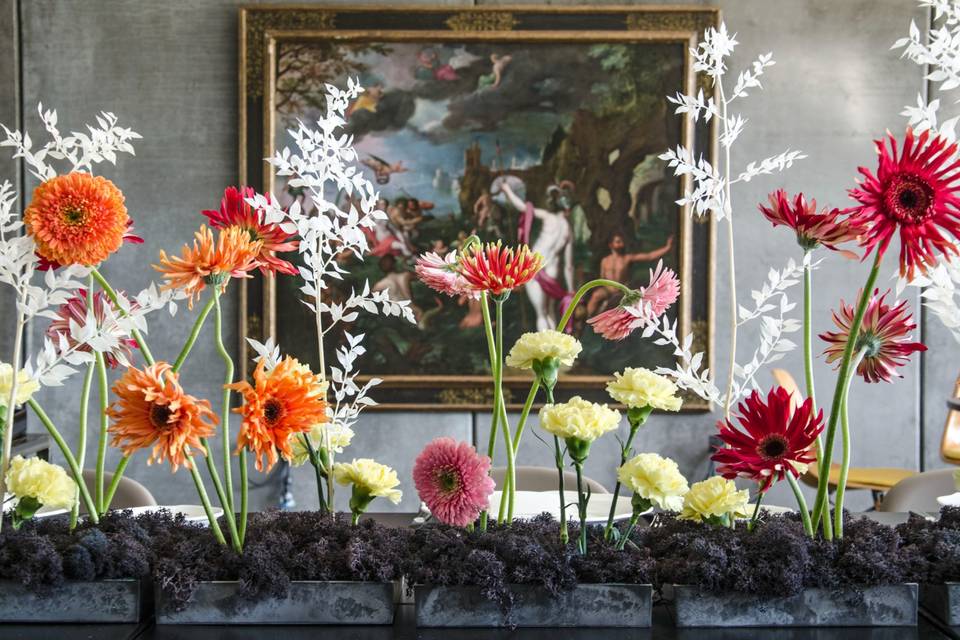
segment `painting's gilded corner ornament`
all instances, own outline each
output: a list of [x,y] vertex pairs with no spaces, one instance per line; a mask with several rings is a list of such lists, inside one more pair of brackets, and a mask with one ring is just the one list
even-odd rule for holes
[[303,9],[295,11],[275,10],[250,10],[246,12],[244,40],[246,52],[243,62],[245,66],[246,93],[249,98],[261,98],[263,91],[263,75],[266,46],[265,35],[268,31],[283,30],[297,31],[302,30],[331,30],[335,28],[335,19],[336,15],[335,11]]
[[518,22],[512,13],[506,12],[485,12],[473,11],[457,13],[446,20],[446,24],[451,30],[460,32],[477,31],[511,31]]

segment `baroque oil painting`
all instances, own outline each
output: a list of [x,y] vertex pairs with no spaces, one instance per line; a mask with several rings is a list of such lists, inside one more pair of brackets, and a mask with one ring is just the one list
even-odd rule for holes
[[[416,322],[363,316],[344,330],[368,335],[362,370],[385,380],[382,400],[400,399],[396,404],[481,406],[489,402],[477,381],[489,374],[481,310],[477,299],[441,297],[418,281],[413,266],[419,253],[457,250],[470,235],[507,245],[526,243],[543,256],[544,268],[536,278],[510,296],[503,337],[508,346],[524,332],[553,328],[580,284],[602,277],[640,288],[660,262],[684,276],[707,279],[706,256],[692,256],[695,242],[678,204],[683,184],[658,156],[681,142],[684,124],[664,97],[683,90],[687,79],[686,44],[653,40],[461,39],[418,37],[406,33],[402,39],[284,38],[275,42],[267,132],[278,149],[289,143],[286,131],[299,120],[314,121],[323,113],[326,84],[344,86],[353,77],[366,89],[347,109],[345,132],[354,137],[359,169],[378,185],[385,219],[367,233],[371,252],[362,261],[345,255],[355,279],[327,292],[332,300],[345,297],[366,279],[374,290],[387,290],[393,298],[411,300]],[[618,304],[620,292],[603,287],[592,290],[577,308],[567,329],[581,341],[583,350],[567,379],[598,394],[609,375],[628,366],[672,366],[672,353],[634,334],[611,351],[585,320]],[[309,362],[316,349],[311,317],[292,284],[276,281],[276,335],[287,350]],[[266,182],[281,205],[313,206],[301,190],[272,175]],[[506,370],[513,404],[525,395],[521,373]],[[695,306],[692,287],[672,312],[672,317]],[[707,308],[683,320],[706,322]]]

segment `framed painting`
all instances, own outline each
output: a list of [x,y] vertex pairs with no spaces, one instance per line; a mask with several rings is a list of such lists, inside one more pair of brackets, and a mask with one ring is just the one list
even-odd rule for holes
[[[243,8],[240,15],[240,181],[270,193],[283,204],[311,205],[302,192],[285,184],[262,159],[289,143],[287,131],[296,120],[315,121],[324,108],[325,86],[357,78],[366,90],[349,108],[346,132],[353,136],[361,170],[377,183],[388,219],[369,235],[370,255],[349,267],[358,280],[328,291],[334,299],[364,281],[413,302],[417,324],[379,317],[360,318],[348,330],[367,333],[368,350],[359,370],[384,380],[376,395],[381,409],[480,410],[492,404],[481,313],[476,301],[443,298],[417,281],[412,266],[419,253],[455,249],[471,234],[512,245],[524,239],[545,257],[544,274],[512,295],[503,329],[507,346],[522,333],[555,325],[561,303],[582,283],[602,275],[639,288],[660,260],[680,274],[683,292],[672,311],[682,334],[695,333],[698,350],[711,351],[713,336],[713,224],[696,220],[675,203],[685,186],[657,156],[676,145],[710,139],[709,124],[676,115],[665,96],[700,88],[712,92],[710,80],[693,72],[690,53],[704,29],[720,21],[716,9],[649,7],[263,7]],[[617,292],[596,288],[573,316],[572,330],[584,346],[576,366],[561,378],[558,398],[574,394],[601,400],[611,374],[628,366],[671,365],[672,353],[636,335],[616,344],[606,342],[587,325],[586,318],[619,303]],[[312,317],[298,300],[297,284],[289,279],[246,281],[241,300],[241,338],[274,336],[284,350],[308,362],[317,359]],[[525,398],[530,378],[508,369],[504,380],[511,407]],[[687,409],[708,409],[692,397]],[[702,155],[716,152],[705,143]]]

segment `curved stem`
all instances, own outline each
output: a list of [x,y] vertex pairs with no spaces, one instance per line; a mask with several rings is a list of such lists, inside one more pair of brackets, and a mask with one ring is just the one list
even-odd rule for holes
[[807,504],[800,487],[796,479],[793,474],[788,472],[786,476],[797,501],[799,510],[805,533],[810,537],[814,537],[814,531],[810,516],[809,510]]
[[[834,513],[834,534],[838,540],[843,537],[843,507],[845,491],[849,470],[851,455],[851,441],[848,414],[848,404],[850,385],[863,358],[864,352],[860,351],[855,358],[844,385],[841,407],[841,419],[842,455],[840,472],[835,500]],[[829,520],[829,514],[826,519]]]
[[[602,278],[589,281],[578,289],[557,326],[556,331],[562,332],[585,295],[593,288],[604,286],[615,287],[627,294],[633,292],[630,288],[618,282]],[[513,438],[514,447],[518,449],[532,406],[541,383],[539,378],[535,377],[532,383]]]
[[[213,513],[210,501],[192,455],[188,455],[188,465],[198,493],[207,516],[210,527],[215,537],[222,545],[226,546],[227,544],[218,522]],[[239,553],[240,549],[234,548]],[[231,519],[227,518],[228,522]]]
[[83,479],[82,471],[78,466],[75,458],[61,435],[46,413],[34,399],[29,399],[28,404],[59,448],[69,467],[80,492],[81,498],[88,513],[88,517],[93,524],[99,524],[98,510]]
[[[90,272],[93,277],[115,305],[117,305],[118,312],[125,318],[128,314],[118,307],[118,296],[115,291],[95,266]],[[138,329],[132,328],[131,334],[137,343],[145,362],[149,365],[153,365],[155,361],[151,352],[144,338]]]
[[234,367],[233,361],[223,342],[222,335],[222,310],[220,302],[221,293],[219,287],[215,286],[213,288],[215,335],[216,348],[224,364],[225,369],[222,396],[221,425],[221,436],[223,445],[222,454],[224,492],[228,503],[223,507],[231,519],[235,517],[230,448],[230,405],[231,391],[227,386],[233,383]]
[[124,456],[120,461],[114,472],[112,479],[105,496],[101,514],[105,514],[109,509],[120,482],[121,479],[130,460],[129,456]]
[[98,375],[99,399],[99,410],[100,426],[98,436],[98,447],[95,482],[96,502],[98,513],[103,513],[106,509],[104,487],[105,464],[109,421],[107,414],[108,397],[109,391],[105,359],[101,352],[95,352],[96,366]]
[[[78,441],[77,458],[78,466],[82,469],[85,463],[87,431],[89,401],[94,373],[94,363],[88,363],[81,392],[80,403],[80,407],[78,419]],[[70,529],[73,530],[77,525],[79,513],[79,487],[75,495],[75,503],[70,513]]]
[[827,493],[829,482],[829,473],[835,437],[843,399],[843,388],[850,370],[851,363],[865,312],[870,300],[872,290],[878,276],[882,256],[876,251],[874,262],[862,291],[854,317],[850,326],[848,338],[840,364],[826,435],[821,468],[829,472],[820,475],[812,522],[819,522],[827,503]]
[[206,304],[203,308],[194,324],[186,342],[172,367],[173,372],[179,372],[190,353],[198,337],[204,323],[207,317],[217,303],[218,295],[215,293]]

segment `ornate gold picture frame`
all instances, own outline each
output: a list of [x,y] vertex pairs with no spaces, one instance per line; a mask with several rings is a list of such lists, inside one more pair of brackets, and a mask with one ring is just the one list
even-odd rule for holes
[[[486,352],[468,301],[439,300],[412,276],[412,259],[418,252],[453,248],[468,231],[511,244],[518,240],[518,212],[499,187],[507,180],[531,209],[553,217],[569,230],[562,241],[544,243],[557,265],[537,292],[516,291],[506,342],[553,319],[563,293],[612,268],[632,287],[641,286],[659,259],[679,273],[682,297],[672,312],[683,336],[694,332],[697,350],[713,353],[714,226],[708,219],[700,223],[674,202],[686,185],[656,159],[665,148],[711,138],[708,124],[676,115],[664,96],[678,92],[713,91],[709,80],[692,72],[690,52],[706,27],[719,25],[717,9],[693,7],[329,7],[272,5],[243,8],[240,14],[240,181],[289,202],[303,196],[276,179],[264,158],[286,145],[284,129],[298,117],[307,122],[322,108],[324,86],[357,76],[367,90],[349,110],[348,132],[353,135],[363,168],[380,186],[390,221],[369,240],[374,254],[354,269],[373,284],[410,294],[419,320],[415,327],[391,325],[395,319],[377,318],[349,330],[366,332],[374,342],[362,372],[385,380],[375,393],[381,410],[478,410],[490,407],[489,381],[481,363],[466,354]],[[259,277],[245,282],[241,294],[240,339],[275,337],[284,350],[310,360],[309,331],[300,333],[296,286]],[[600,344],[580,313],[572,327],[585,346],[576,368],[563,377],[557,394],[601,398],[610,373],[625,366],[669,365],[672,355],[632,337],[621,343]],[[522,399],[530,379],[508,374],[504,381],[512,408]],[[592,314],[617,303],[613,295],[600,292],[586,306]],[[535,246],[547,223],[533,222],[531,243]],[[706,411],[704,401],[691,397],[684,408]],[[716,150],[707,145],[698,151],[712,158]]]

